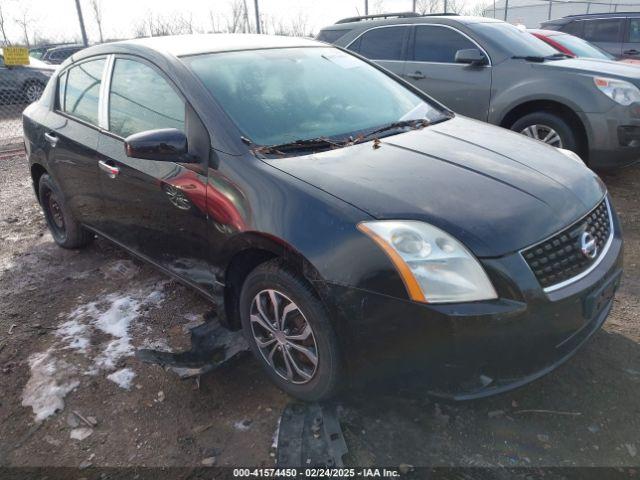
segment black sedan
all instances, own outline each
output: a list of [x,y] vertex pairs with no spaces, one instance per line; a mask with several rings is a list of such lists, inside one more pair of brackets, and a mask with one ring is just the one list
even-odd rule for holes
[[55,241],[64,248],[81,248],[99,234],[194,288],[216,303],[219,316],[231,328],[243,328],[254,354],[274,382],[289,393],[307,400],[328,398],[344,386],[402,372],[420,372],[416,378],[440,394],[463,398],[479,397],[519,386],[546,373],[572,355],[606,320],[622,271],[622,242],[619,224],[604,184],[573,154],[481,122],[458,116],[394,75],[348,52],[306,39],[243,35],[214,35],[150,38],[90,47],[64,63],[49,83],[43,97],[24,112],[25,139],[35,191]]

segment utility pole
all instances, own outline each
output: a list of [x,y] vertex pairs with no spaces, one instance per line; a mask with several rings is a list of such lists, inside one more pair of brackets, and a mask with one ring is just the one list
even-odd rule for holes
[[504,14],[504,19],[505,23],[507,21],[507,17],[508,11],[509,0],[505,0],[505,4],[504,9],[505,7]]
[[75,0],[76,7],[82,36],[83,44],[85,47],[88,46],[88,41],[84,23],[81,7],[80,2],[79,0]]
[[549,21],[551,18],[552,10],[553,0],[549,0],[548,18]]
[[368,9],[368,0],[365,0],[365,16],[367,16],[369,14]]
[[446,15],[448,8],[448,1],[446,0],[444,0],[444,12]]
[[413,0],[412,4],[413,4],[412,8],[412,12],[415,13],[416,11],[416,1],[418,0]]
[[259,12],[259,6],[258,4],[259,0],[254,0],[255,11],[256,23],[256,33],[259,34],[261,33],[260,17]]

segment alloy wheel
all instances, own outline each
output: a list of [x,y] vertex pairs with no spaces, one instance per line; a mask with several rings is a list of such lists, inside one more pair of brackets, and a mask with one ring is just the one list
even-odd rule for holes
[[549,126],[540,124],[535,124],[525,127],[520,133],[532,138],[543,142],[555,147],[563,148],[563,143],[561,137],[554,129]]
[[318,349],[314,334],[310,324],[298,306],[284,294],[276,290],[269,289],[260,291],[253,299],[250,310],[250,318],[251,330],[256,344],[263,358],[274,371],[282,378],[294,384],[304,384],[312,380],[317,370],[318,364]]
[[30,103],[37,101],[43,93],[44,89],[42,85],[36,83],[32,83],[26,87],[25,91],[25,95],[27,99]]

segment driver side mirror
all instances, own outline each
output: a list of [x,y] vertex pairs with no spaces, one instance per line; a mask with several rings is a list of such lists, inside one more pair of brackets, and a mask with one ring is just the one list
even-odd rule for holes
[[161,129],[145,131],[131,135],[125,139],[124,147],[126,155],[133,158],[182,163],[195,163],[197,160],[192,156],[188,154],[188,146],[186,134],[176,128],[170,128],[166,129]]
[[471,49],[466,49],[458,50],[455,55],[455,62],[458,63],[471,65],[475,66],[479,66],[486,65],[488,62],[486,57],[479,49],[473,48]]

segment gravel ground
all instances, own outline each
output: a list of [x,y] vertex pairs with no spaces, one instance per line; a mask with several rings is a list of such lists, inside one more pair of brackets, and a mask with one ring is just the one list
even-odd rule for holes
[[[281,410],[291,399],[271,385],[248,354],[201,378],[201,382],[184,381],[157,366],[139,363],[132,354],[136,348],[146,346],[176,349],[186,347],[188,329],[210,314],[211,306],[198,295],[129,257],[125,252],[100,239],[84,251],[68,251],[55,247],[34,197],[24,156],[0,160],[0,406],[0,466],[199,466],[204,461],[218,465],[273,466],[272,442]],[[354,466],[444,465],[463,466],[640,466],[640,279],[638,266],[640,262],[640,167],[632,167],[604,176],[625,230],[625,276],[607,325],[571,361],[550,375],[515,392],[488,399],[464,403],[444,403],[429,398],[421,387],[341,399],[342,424],[350,451],[345,463]]]

